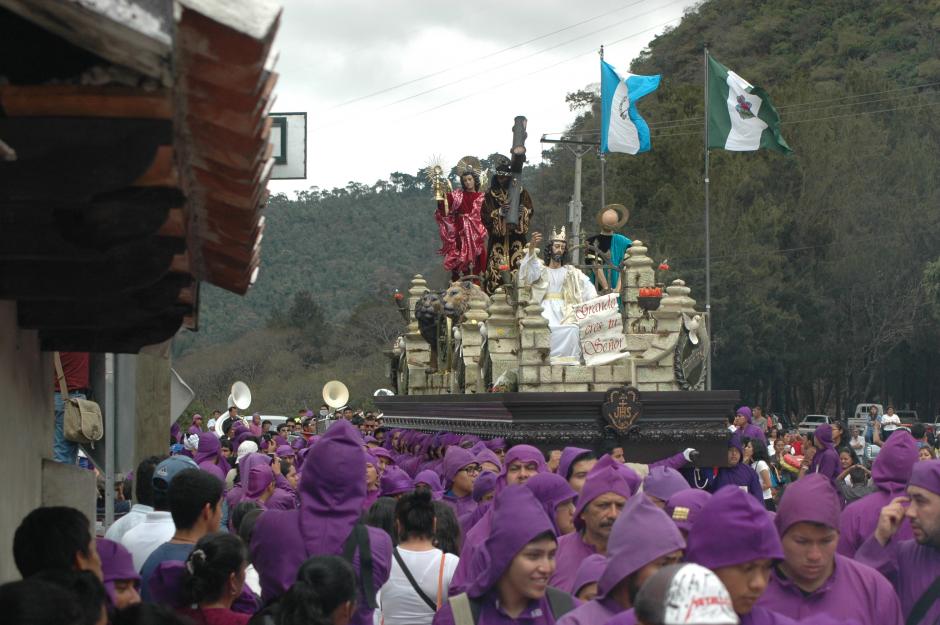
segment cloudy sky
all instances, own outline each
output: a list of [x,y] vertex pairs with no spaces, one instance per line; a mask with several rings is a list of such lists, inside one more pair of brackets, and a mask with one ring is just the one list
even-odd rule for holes
[[537,161],[541,134],[562,131],[574,118],[564,100],[565,94],[599,81],[598,47],[603,43],[607,61],[624,70],[653,37],[678,23],[684,11],[696,3],[692,0],[528,0],[449,3],[427,0],[316,0],[283,0],[284,10],[276,45],[280,53],[276,68],[280,75],[274,111],[306,111],[308,115],[308,180],[272,181],[272,192],[291,192],[313,186],[324,188],[342,187],[352,180],[370,184],[396,170],[414,174],[436,153],[450,166],[466,153],[482,157],[494,152],[508,153],[514,116],[527,116],[529,161]]

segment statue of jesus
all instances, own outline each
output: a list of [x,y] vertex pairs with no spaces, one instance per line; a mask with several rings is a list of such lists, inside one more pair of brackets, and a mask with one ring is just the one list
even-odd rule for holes
[[553,231],[545,251],[548,262],[546,266],[538,256],[538,246],[542,240],[541,232],[533,233],[526,256],[521,261],[518,272],[518,282],[520,286],[531,286],[533,299],[541,304],[543,317],[548,320],[551,332],[550,345],[550,356],[553,364],[579,364],[581,360],[579,328],[574,316],[573,307],[597,296],[597,291],[587,276],[575,267],[567,264],[568,250],[565,228],[558,232]]

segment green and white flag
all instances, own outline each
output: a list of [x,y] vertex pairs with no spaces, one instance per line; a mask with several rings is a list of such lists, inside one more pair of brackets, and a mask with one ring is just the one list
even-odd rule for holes
[[793,152],[781,135],[779,115],[764,90],[751,84],[708,55],[708,95],[707,144],[709,148],[721,148],[733,151],[756,151],[762,147],[788,154]]

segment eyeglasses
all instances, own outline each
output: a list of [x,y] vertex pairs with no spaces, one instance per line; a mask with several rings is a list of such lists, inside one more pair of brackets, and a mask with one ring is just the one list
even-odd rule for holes
[[464,467],[460,470],[469,474],[479,474],[481,471],[481,465],[469,465]]

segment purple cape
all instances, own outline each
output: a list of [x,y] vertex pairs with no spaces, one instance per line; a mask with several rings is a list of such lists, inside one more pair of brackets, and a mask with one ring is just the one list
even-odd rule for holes
[[[285,592],[295,579],[298,568],[309,557],[315,555],[340,555],[347,538],[359,518],[365,496],[365,461],[358,433],[349,422],[341,421],[334,424],[315,446],[304,465],[299,487],[301,508],[293,510],[266,510],[258,519],[250,547],[253,563],[259,574],[264,603]],[[377,591],[389,577],[392,544],[386,531],[367,527],[372,559],[373,582]],[[359,605],[352,622],[358,625],[371,625],[373,610],[367,608],[362,598],[364,591],[359,575]],[[360,567],[360,555],[357,549],[352,566],[358,571]]]
[[[907,483],[910,478],[912,470],[918,461],[918,449],[915,441],[908,432],[900,430],[893,433],[884,445],[875,460],[872,469],[872,478],[877,490],[846,506],[841,515],[838,552],[849,557],[855,557],[856,551],[874,533],[882,507],[887,505],[896,497],[904,495]],[[913,538],[909,519],[905,518],[894,540],[904,540]]]

